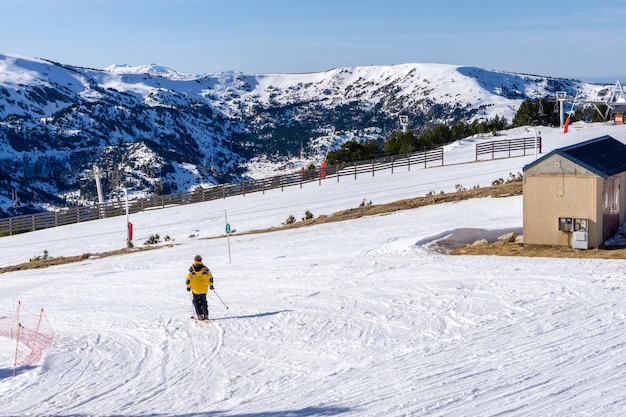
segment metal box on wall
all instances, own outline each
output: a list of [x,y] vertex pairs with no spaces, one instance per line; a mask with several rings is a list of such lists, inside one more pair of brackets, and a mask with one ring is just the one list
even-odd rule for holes
[[572,232],[573,230],[574,219],[571,217],[559,217],[558,222],[558,229],[559,231],[568,232]]
[[576,231],[573,233],[572,240],[572,247],[575,249],[584,249],[584,250],[588,249],[588,233],[585,231]]

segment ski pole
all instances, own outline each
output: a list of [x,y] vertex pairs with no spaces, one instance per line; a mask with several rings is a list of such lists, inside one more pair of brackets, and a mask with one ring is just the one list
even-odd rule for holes
[[193,298],[191,292],[192,291],[188,291],[190,299],[190,301],[192,305],[193,316],[197,318],[197,316],[195,312],[195,306],[193,302]]
[[226,308],[226,309],[230,309],[229,308],[224,302],[214,289],[212,290],[218,298]]

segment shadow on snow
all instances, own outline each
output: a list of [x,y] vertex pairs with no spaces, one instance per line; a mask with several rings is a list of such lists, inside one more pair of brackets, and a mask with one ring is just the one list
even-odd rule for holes
[[[254,412],[240,413],[232,414],[228,411],[205,412],[181,414],[117,414],[106,417],[299,417],[322,416],[336,416],[351,411],[349,407],[329,406],[312,406],[299,409],[277,411]],[[67,415],[56,415],[53,417],[87,417],[87,415],[81,414],[71,414]]]
[[280,311],[269,312],[250,315],[236,316],[227,316],[219,318],[212,318],[211,316],[211,321],[217,321],[235,319],[256,318],[275,315],[283,313],[293,311],[291,310],[278,310]]

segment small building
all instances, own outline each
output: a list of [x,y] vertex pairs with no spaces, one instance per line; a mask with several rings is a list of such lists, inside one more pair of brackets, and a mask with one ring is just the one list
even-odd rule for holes
[[612,107],[611,112],[613,116],[613,120],[615,124],[626,124],[625,116],[626,110],[626,104],[622,104],[620,105],[616,105]]
[[604,136],[552,151],[523,168],[523,232],[524,244],[567,246],[582,249],[600,247],[604,241],[613,236],[619,227],[626,219],[626,192],[621,192],[621,184],[626,184],[626,145],[610,136]]

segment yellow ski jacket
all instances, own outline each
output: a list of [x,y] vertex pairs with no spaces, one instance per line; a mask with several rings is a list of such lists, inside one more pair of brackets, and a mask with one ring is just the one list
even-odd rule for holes
[[208,267],[202,264],[202,262],[194,261],[187,274],[186,287],[191,289],[194,294],[206,294],[208,290],[209,286],[213,287],[213,277]]

